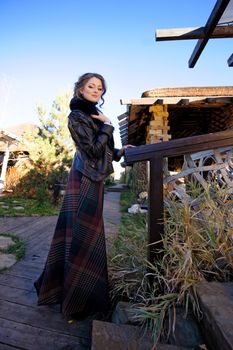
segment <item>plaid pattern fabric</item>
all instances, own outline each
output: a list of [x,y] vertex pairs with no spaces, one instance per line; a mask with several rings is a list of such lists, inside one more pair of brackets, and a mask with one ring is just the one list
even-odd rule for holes
[[34,284],[38,295],[38,305],[52,304],[56,303],[61,304],[61,308],[64,315],[90,315],[96,312],[103,312],[107,310],[109,301],[106,251],[103,218],[103,182],[94,182],[72,168],[70,172],[65,195],[48,255],[45,267],[41,275]]

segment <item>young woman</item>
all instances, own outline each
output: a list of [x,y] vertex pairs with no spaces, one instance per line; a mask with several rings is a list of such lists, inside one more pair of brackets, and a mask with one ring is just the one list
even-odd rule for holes
[[94,73],[86,73],[75,83],[74,96],[70,103],[71,112],[68,118],[68,126],[76,148],[73,164],[70,172],[65,195],[47,259],[44,269],[40,277],[34,284],[38,295],[38,305],[53,304],[60,304],[62,312],[67,318],[83,318],[98,312],[104,312],[108,310],[109,302],[107,264],[103,218],[103,195],[104,189],[103,182],[104,178],[113,172],[112,160],[119,161],[128,145],[119,150],[114,148],[113,133],[114,129],[109,118],[102,114],[97,105],[100,100],[104,103],[103,96],[106,91],[106,83],[101,75]]

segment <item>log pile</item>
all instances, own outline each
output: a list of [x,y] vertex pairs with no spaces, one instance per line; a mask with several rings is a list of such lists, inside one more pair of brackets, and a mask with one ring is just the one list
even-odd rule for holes
[[152,117],[147,128],[147,134],[146,143],[148,144],[157,143],[163,141],[170,141],[168,140],[172,137],[168,133],[168,132],[170,128],[168,125],[168,118],[169,114],[167,110],[167,105],[157,104],[149,107],[149,113],[150,111]]

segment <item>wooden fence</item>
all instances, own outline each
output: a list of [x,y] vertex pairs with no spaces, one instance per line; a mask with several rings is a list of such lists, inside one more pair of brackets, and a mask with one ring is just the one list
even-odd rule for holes
[[140,146],[126,150],[125,158],[126,164],[130,165],[135,162],[144,161],[149,161],[150,163],[149,183],[148,224],[148,260],[151,262],[157,257],[158,251],[161,247],[161,237],[164,233],[164,226],[163,222],[164,212],[164,207],[163,178],[164,180],[163,168],[164,158],[185,155],[208,150],[212,150],[233,145],[233,130],[227,130],[221,132],[190,137],[153,144]]

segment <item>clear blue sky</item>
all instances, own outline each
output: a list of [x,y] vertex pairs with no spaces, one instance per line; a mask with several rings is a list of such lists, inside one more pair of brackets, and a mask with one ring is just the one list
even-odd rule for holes
[[90,71],[97,72],[103,75],[107,81],[108,91],[105,98],[106,102],[103,112],[111,118],[116,128],[115,135],[117,146],[120,142],[117,116],[125,112],[127,107],[120,105],[120,98],[139,98],[142,92],[157,87],[233,85],[233,68],[228,67],[227,60],[232,53],[233,39],[210,40],[193,70],[188,67],[188,61],[197,41],[177,41],[155,42],[155,29],[200,26],[205,24],[217,0],[136,0],[132,1],[114,0],[103,1],[91,0],[42,0],[38,1],[26,0],[0,0],[0,21],[1,25],[0,38],[1,44],[0,67],[0,127],[25,122],[37,122],[36,102],[43,102],[49,109],[54,98],[68,89],[72,89],[74,83],[81,74]]

